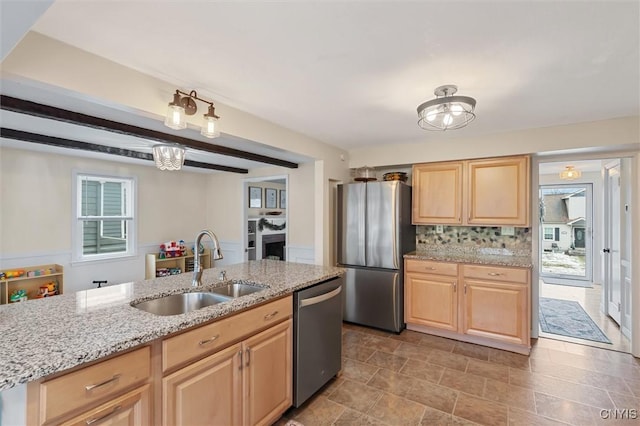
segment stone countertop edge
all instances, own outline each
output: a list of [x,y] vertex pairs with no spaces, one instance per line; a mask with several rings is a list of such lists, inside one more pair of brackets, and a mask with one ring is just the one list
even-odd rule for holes
[[[191,287],[192,273],[121,284],[0,306],[0,391],[69,369],[198,325],[292,293],[297,290],[343,275],[344,268],[285,262],[274,260],[259,260],[203,270],[202,287]],[[132,307],[131,303],[152,299],[171,294],[202,290],[228,284],[229,281],[250,283],[265,287],[266,291],[262,291],[184,314],[168,316],[159,316]],[[226,270],[226,281],[220,281],[218,277],[221,270]]]
[[428,260],[448,262],[474,264],[493,266],[501,266],[527,268],[532,268],[532,261],[530,256],[491,255],[485,254],[453,253],[448,253],[445,251],[414,251],[404,255],[404,259]]

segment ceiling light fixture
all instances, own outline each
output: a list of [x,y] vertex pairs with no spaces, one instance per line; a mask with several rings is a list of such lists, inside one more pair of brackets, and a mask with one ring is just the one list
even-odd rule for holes
[[180,170],[184,164],[185,156],[185,148],[176,144],[158,144],[153,146],[153,156],[156,167],[161,170],[167,170],[171,171]]
[[442,131],[458,129],[464,127],[475,119],[474,109],[476,104],[475,99],[465,96],[453,96],[457,91],[457,86],[453,85],[444,85],[436,88],[434,91],[436,98],[423,103],[417,107],[418,117],[419,115],[418,125],[425,130],[438,130]]
[[215,108],[213,102],[207,101],[199,97],[194,89],[189,93],[187,93],[176,89],[172,102],[169,103],[164,123],[167,127],[178,130],[183,129],[187,127],[186,119],[186,115],[194,115],[197,111],[197,105],[195,100],[208,104],[208,111],[204,116],[203,124],[201,130],[201,134],[208,138],[215,138],[220,136],[218,120],[220,117],[215,114]]
[[566,166],[564,170],[559,173],[560,178],[566,180],[573,180],[581,177],[581,171],[574,168],[574,166],[568,165],[570,166]]

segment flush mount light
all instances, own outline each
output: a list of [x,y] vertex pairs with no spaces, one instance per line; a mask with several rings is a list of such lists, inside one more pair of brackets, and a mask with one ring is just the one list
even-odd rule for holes
[[153,156],[156,167],[161,170],[167,170],[171,171],[180,170],[184,164],[185,156],[185,150],[182,146],[174,144],[158,144],[153,146]]
[[581,171],[575,169],[574,166],[569,165],[565,167],[565,170],[561,171],[559,174],[560,178],[566,180],[573,180],[581,177]]
[[195,100],[208,104],[208,111],[204,116],[203,124],[201,130],[202,135],[209,138],[217,138],[220,134],[218,120],[220,117],[215,114],[215,110],[213,102],[207,101],[198,97],[197,93],[194,89],[189,93],[187,93],[176,89],[172,102],[169,103],[164,123],[167,127],[178,130],[186,128],[186,115],[194,115],[197,111],[197,105]]
[[436,88],[434,91],[436,98],[429,101],[425,102],[418,106],[417,110],[419,118],[418,125],[425,130],[438,130],[442,131],[458,129],[464,127],[476,118],[474,112],[476,103],[475,99],[465,96],[453,96],[457,91],[457,86],[453,85],[444,85]]

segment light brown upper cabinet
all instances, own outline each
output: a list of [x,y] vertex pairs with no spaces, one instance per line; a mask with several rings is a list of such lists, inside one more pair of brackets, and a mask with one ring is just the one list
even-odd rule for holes
[[528,156],[518,156],[450,162],[417,164],[413,166],[413,224],[433,224],[529,227],[529,205],[530,189]]
[[467,225],[493,225],[529,226],[529,157],[525,156],[478,160],[467,161],[468,178],[467,213]]
[[412,219],[414,224],[462,224],[463,214],[462,210],[463,188],[463,162],[448,162],[446,163],[430,163],[414,165],[412,174],[413,200]]

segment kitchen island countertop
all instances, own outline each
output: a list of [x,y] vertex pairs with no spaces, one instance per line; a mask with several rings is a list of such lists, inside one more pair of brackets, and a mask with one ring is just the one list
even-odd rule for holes
[[[343,274],[342,268],[292,263],[273,260],[261,260],[203,270],[202,287],[191,287],[192,273],[116,285],[14,304],[0,306],[0,391],[110,355],[277,298]],[[229,281],[250,283],[265,287],[263,291],[180,315],[159,316],[132,307],[130,303],[152,299],[171,294],[205,290],[228,283]],[[217,278],[222,270],[226,270],[226,279],[224,283]]]
[[417,250],[404,255],[404,259],[428,260],[448,262],[500,266],[528,268],[532,268],[532,263],[531,256],[520,256],[496,254],[490,254],[448,251],[444,250],[440,251],[432,250]]

